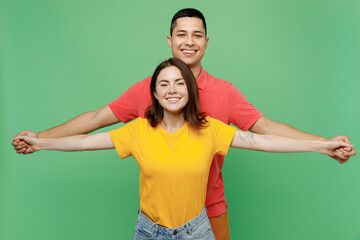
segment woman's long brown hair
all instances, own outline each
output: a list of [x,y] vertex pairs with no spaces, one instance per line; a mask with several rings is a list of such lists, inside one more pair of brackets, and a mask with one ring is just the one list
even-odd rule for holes
[[171,58],[164,61],[158,65],[152,76],[150,86],[150,91],[152,103],[146,110],[145,115],[149,122],[152,127],[154,127],[163,120],[163,108],[155,97],[153,92],[156,92],[156,81],[159,74],[162,70],[168,67],[173,66],[177,67],[180,71],[186,84],[188,92],[188,97],[189,99],[187,104],[184,108],[184,116],[185,120],[189,122],[191,126],[197,128],[201,128],[205,127],[206,119],[206,113],[201,112],[199,104],[198,95],[198,88],[195,77],[189,67],[185,63],[180,60],[176,58]]

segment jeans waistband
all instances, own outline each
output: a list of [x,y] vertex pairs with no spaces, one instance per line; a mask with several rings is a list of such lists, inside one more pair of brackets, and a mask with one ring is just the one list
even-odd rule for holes
[[179,227],[175,228],[168,228],[160,226],[153,222],[144,215],[140,208],[138,214],[139,216],[137,221],[139,222],[148,228],[154,231],[158,231],[162,233],[170,236],[174,236],[175,235],[180,236],[185,233],[192,233],[193,231],[198,225],[207,220],[207,214],[205,206],[204,208],[200,214],[196,217],[190,221]]

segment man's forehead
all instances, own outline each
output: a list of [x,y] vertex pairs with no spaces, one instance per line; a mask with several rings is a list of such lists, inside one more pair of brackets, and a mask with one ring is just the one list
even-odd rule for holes
[[188,31],[195,32],[199,32],[204,33],[205,31],[202,20],[198,18],[190,17],[185,17],[183,18],[178,18],[176,21],[176,25],[174,29],[174,32],[190,32]]

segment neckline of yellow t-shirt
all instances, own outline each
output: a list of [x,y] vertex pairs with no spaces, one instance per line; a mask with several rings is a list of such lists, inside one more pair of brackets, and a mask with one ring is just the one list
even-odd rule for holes
[[188,121],[185,121],[185,122],[182,127],[175,132],[173,133],[168,132],[164,129],[163,128],[161,125],[161,123],[158,124],[158,128],[159,128],[161,133],[167,136],[178,136],[182,134],[185,130],[186,129],[188,128]]

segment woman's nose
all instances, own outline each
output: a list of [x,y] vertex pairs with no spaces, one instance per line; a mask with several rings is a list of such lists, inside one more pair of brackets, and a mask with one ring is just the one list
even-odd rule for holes
[[177,90],[175,85],[171,85],[173,86],[170,86],[169,93],[177,93]]

